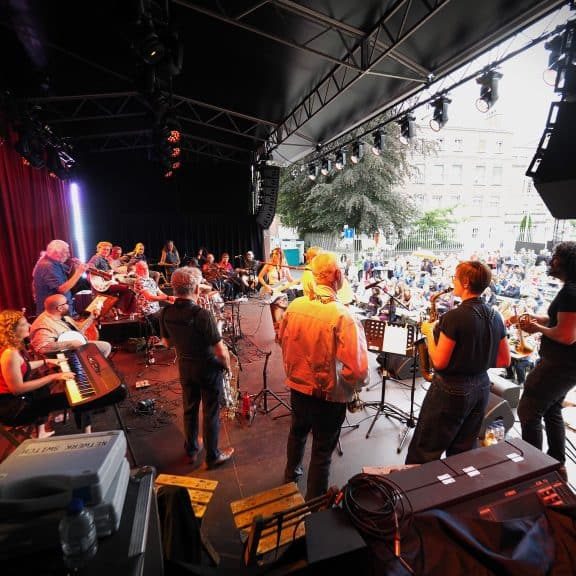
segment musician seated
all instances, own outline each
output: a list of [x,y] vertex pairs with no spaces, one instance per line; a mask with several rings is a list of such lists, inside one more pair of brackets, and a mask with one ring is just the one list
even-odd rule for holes
[[154,279],[150,277],[146,261],[138,261],[135,266],[135,270],[137,278],[134,287],[136,293],[137,311],[143,318],[150,322],[153,334],[149,334],[149,336],[155,335],[159,337],[159,328],[160,302],[174,303],[175,298],[164,293],[158,286]]
[[[128,285],[123,283],[119,283],[113,276],[113,271],[109,261],[112,245],[110,242],[103,241],[98,243],[96,253],[88,262],[89,279],[93,289],[97,292],[112,295],[118,297],[118,307],[123,314],[129,314],[135,312],[136,307],[134,294]],[[104,277],[97,272],[104,272]]]
[[119,246],[113,246],[111,249],[110,255],[108,259],[109,264],[114,273],[121,274],[127,274],[127,265],[125,260],[122,254],[122,248]]
[[259,261],[255,259],[253,251],[247,251],[240,259],[239,266],[235,270],[236,275],[233,279],[240,293],[247,294],[251,291],[256,290],[258,286],[258,269],[260,265]]
[[206,261],[203,265],[201,269],[202,275],[206,281],[210,283],[214,289],[220,290],[220,281],[219,268],[215,261],[214,254],[208,253],[206,257]]
[[32,347],[37,353],[44,355],[53,354],[64,351],[76,349],[90,341],[96,345],[104,357],[108,357],[111,352],[111,346],[108,342],[96,340],[89,340],[90,337],[99,337],[94,329],[94,317],[90,317],[81,324],[72,319],[69,315],[69,306],[65,297],[59,293],[45,298],[44,310],[34,321],[30,330],[30,339]]
[[[47,417],[50,413],[67,410],[69,406],[66,395],[62,388],[62,381],[74,379],[74,373],[59,370],[42,374],[37,373],[39,369],[58,366],[59,361],[51,359],[30,361],[25,349],[25,341],[30,335],[30,325],[21,311],[3,310],[0,314],[0,421],[7,426],[19,426],[37,423],[38,419]],[[75,410],[77,424],[84,424],[84,432],[91,432],[90,418],[88,413]],[[56,295],[52,297],[60,297],[65,300],[64,296]]]
[[223,292],[225,300],[230,300],[234,298],[234,284],[232,280],[234,269],[230,262],[228,253],[223,252],[220,260],[217,264],[219,275],[222,285],[221,289]]

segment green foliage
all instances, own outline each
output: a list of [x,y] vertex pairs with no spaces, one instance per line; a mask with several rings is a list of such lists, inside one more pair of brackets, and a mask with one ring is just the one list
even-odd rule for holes
[[371,154],[368,137],[364,137],[366,153],[356,166],[348,161],[343,171],[334,170],[326,177],[319,175],[315,181],[309,180],[307,164],[304,171],[294,176],[292,166],[282,171],[277,210],[284,224],[298,229],[300,234],[308,232],[340,232],[346,224],[360,233],[372,234],[379,229],[394,230],[399,234],[415,217],[418,211],[412,200],[398,191],[411,170],[407,157],[407,147],[400,144],[396,137],[396,125],[389,127],[389,133],[385,135],[381,157]]
[[412,225],[411,230],[398,244],[397,249],[412,249],[416,247],[437,250],[453,248],[462,243],[455,243],[454,238],[454,226],[456,222],[453,216],[454,208],[444,208],[442,209],[435,209],[425,213],[416,221]]

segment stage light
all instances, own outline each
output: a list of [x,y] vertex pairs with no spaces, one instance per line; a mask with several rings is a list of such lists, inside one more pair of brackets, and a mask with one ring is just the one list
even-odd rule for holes
[[448,105],[451,101],[446,95],[442,95],[437,97],[432,101],[432,105],[434,109],[432,121],[431,119],[430,124],[430,128],[435,131],[439,131],[446,123],[448,120]]
[[323,159],[322,162],[320,171],[323,176],[327,176],[330,172],[332,168],[332,163],[330,159]]
[[382,152],[383,141],[384,131],[383,129],[377,129],[373,134],[373,144],[371,149],[374,155],[380,156]]
[[317,172],[318,172],[316,163],[310,163],[308,166],[308,177],[311,181],[315,181],[317,177]]
[[476,108],[481,112],[486,113],[494,104],[498,98],[498,81],[502,78],[502,74],[496,70],[490,70],[476,79],[476,82],[481,86],[480,97],[476,102]]
[[42,168],[46,165],[46,153],[44,145],[40,138],[34,135],[25,132],[19,134],[19,138],[15,146],[16,151],[23,157],[30,166],[37,169]]
[[161,41],[155,29],[152,18],[147,18],[140,21],[138,25],[137,32],[136,49],[145,63],[151,65],[155,65],[161,62],[165,55],[166,49],[164,45]]
[[363,156],[364,154],[364,143],[359,141],[353,143],[352,148],[352,153],[350,159],[353,164],[358,164]]
[[345,167],[346,161],[346,155],[345,150],[341,149],[337,152],[335,162],[335,168],[340,171]]
[[415,136],[415,117],[411,114],[408,113],[402,118],[398,122],[400,129],[400,135],[399,139],[401,143],[407,145],[411,139]]
[[69,172],[68,167],[61,158],[57,150],[52,148],[46,150],[46,166],[48,170],[51,177],[56,178],[63,180],[67,179],[69,176]]
[[84,235],[84,230],[83,226],[84,222],[84,214],[79,186],[76,182],[72,182],[69,189],[72,213],[73,237],[76,247],[76,253],[78,257],[82,262],[86,262],[86,247]]

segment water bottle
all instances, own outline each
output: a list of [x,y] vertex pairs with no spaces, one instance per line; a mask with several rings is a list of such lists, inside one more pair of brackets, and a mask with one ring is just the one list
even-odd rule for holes
[[505,440],[505,429],[503,421],[500,417],[499,419],[496,420],[496,438],[497,442],[501,442]]
[[98,541],[95,521],[92,513],[90,509],[84,507],[84,501],[80,498],[73,498],[68,507],[66,514],[61,520],[59,526],[59,532],[61,545],[65,564],[69,569],[76,570],[86,565],[96,554],[98,546]]
[[251,400],[249,395],[248,392],[244,392],[244,394],[242,398],[242,405],[241,409],[242,417],[246,420],[250,420],[251,416]]

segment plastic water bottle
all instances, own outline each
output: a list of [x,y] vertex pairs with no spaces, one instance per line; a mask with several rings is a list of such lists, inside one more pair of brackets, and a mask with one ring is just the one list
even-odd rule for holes
[[505,429],[504,424],[502,419],[497,419],[495,423],[496,427],[496,434],[495,434],[497,442],[501,442],[505,440]]
[[84,501],[80,498],[73,498],[68,507],[66,514],[61,520],[59,526],[59,532],[61,545],[65,563],[68,568],[76,570],[84,566],[96,555],[98,547],[98,541],[96,527],[94,517],[90,509],[84,507]]

